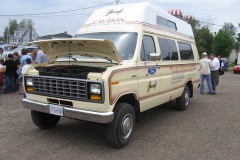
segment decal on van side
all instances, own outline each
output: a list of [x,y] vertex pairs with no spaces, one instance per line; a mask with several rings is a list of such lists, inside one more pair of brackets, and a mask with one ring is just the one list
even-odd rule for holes
[[154,91],[157,85],[157,81],[155,81],[155,84],[151,84],[151,80],[148,84],[147,88],[147,92],[149,92],[151,88],[154,88]]
[[179,74],[177,75],[173,75],[172,78],[171,84],[175,84],[181,82],[184,78],[185,77],[184,74]]
[[90,25],[92,26],[96,26],[111,25],[115,25],[124,24],[125,22],[125,18],[112,18],[108,19],[103,19],[92,21],[94,22]]
[[156,68],[154,67],[150,67],[148,70],[148,74],[152,75],[156,73]]
[[173,73],[177,73],[181,72],[192,71],[193,69],[197,69],[195,67],[195,65],[176,65],[174,66],[169,66],[169,70],[173,71],[171,72]]
[[107,17],[110,13],[111,14],[115,13],[118,14],[120,13],[124,10],[122,9],[118,11],[115,11],[112,9],[108,11],[106,15]]

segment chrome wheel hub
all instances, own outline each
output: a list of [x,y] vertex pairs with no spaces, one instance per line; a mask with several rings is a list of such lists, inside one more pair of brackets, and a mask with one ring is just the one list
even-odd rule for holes
[[186,107],[189,103],[190,99],[189,92],[187,90],[185,93],[185,105]]
[[133,119],[132,115],[128,113],[129,114],[126,114],[122,121],[121,128],[121,137],[124,139],[130,138],[129,137],[131,134],[133,126]]

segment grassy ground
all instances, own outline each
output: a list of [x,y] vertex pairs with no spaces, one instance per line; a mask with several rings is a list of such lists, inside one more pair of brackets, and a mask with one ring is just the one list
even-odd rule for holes
[[235,63],[229,63],[229,68],[233,68],[235,65]]

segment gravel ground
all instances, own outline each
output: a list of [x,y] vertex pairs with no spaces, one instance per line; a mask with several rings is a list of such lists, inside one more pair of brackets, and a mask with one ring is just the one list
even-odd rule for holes
[[198,89],[194,91],[194,98],[192,98],[188,110],[184,111],[178,111],[174,109],[175,105],[175,101],[171,101],[165,104],[142,113],[140,122],[136,124],[134,135],[129,145],[121,149],[112,148],[106,141],[105,136],[105,126],[92,123],[72,120],[66,118],[62,118],[57,126],[48,130],[42,130],[36,127],[32,122],[30,115],[30,111],[23,108],[21,104],[21,96],[17,93],[4,95],[0,89],[0,159],[8,160],[43,159],[92,159],[122,159],[126,160],[153,159],[176,160],[197,159],[235,160],[240,159],[240,103],[238,95],[240,95],[239,84],[240,74],[234,74],[231,72],[226,72],[220,78],[220,83],[217,87],[217,95],[210,95],[206,94],[200,95]]

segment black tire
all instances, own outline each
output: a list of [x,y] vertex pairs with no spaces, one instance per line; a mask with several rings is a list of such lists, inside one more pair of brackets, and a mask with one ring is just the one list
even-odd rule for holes
[[234,72],[234,74],[237,74],[237,72]]
[[111,123],[107,124],[106,129],[106,137],[108,142],[113,146],[117,148],[121,148],[127,145],[130,141],[132,137],[135,126],[135,113],[133,108],[130,104],[126,103],[119,103],[115,106],[114,111],[114,119]]
[[181,96],[176,99],[176,107],[178,110],[182,110],[183,111],[187,109],[190,102],[190,91],[188,86],[185,86],[184,90]]
[[31,111],[31,117],[34,124],[38,127],[42,129],[48,129],[53,127],[59,122],[60,118],[59,116],[49,114],[35,111]]

